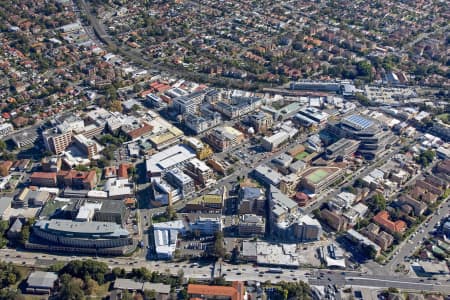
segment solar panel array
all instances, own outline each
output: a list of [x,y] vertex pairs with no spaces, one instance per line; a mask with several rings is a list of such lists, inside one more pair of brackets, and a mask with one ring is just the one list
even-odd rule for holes
[[363,117],[359,115],[351,115],[343,119],[349,126],[359,129],[365,129],[373,125],[373,121],[370,120]]

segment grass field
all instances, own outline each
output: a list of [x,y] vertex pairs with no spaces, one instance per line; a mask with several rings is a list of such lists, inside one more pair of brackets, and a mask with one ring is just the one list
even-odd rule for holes
[[436,117],[444,122],[444,123],[449,124],[450,122],[450,115],[449,113],[445,113],[443,114],[437,115]]
[[295,156],[296,161],[297,160],[301,160],[309,155],[309,153],[305,151],[304,151],[300,153]]
[[329,173],[325,170],[321,169],[317,169],[306,177],[309,181],[315,184],[319,182],[325,178]]

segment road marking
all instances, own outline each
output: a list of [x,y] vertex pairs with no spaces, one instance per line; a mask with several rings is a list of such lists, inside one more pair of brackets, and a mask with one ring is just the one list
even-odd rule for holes
[[359,280],[363,280],[376,281],[387,282],[392,283],[392,282],[404,284],[409,284],[422,285],[426,285],[433,286],[436,284],[432,284],[423,282],[418,283],[414,282],[407,282],[395,280],[377,279],[373,278],[357,277],[346,277],[346,279],[350,279],[350,278]]

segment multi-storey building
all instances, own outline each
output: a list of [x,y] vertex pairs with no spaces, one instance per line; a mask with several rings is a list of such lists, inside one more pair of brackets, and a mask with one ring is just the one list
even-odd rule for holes
[[351,156],[352,154],[356,152],[359,147],[360,142],[359,141],[343,138],[327,147],[326,150],[325,155],[326,159],[330,160],[334,160],[338,158],[344,159]]
[[241,215],[250,214],[254,214],[262,216],[265,215],[266,209],[266,196],[261,188],[253,187],[243,187],[239,190],[239,194],[238,199],[239,199],[238,208],[238,213]]
[[182,191],[183,197],[185,197],[191,194],[195,191],[195,185],[193,179],[184,173],[178,168],[173,168],[173,169],[167,172],[165,177],[166,179],[169,183]]
[[84,152],[88,157],[90,159],[99,154],[98,153],[97,145],[94,141],[87,138],[82,134],[78,134],[73,137],[74,142],[76,146]]
[[13,127],[12,124],[8,123],[3,123],[5,124],[0,124],[0,137],[3,137],[9,134],[13,131]]
[[49,220],[38,220],[33,226],[33,234],[53,246],[62,246],[75,251],[83,249],[96,249],[120,248],[132,245],[133,241],[130,233],[119,224],[108,222],[86,221],[87,222],[78,221],[55,219]]
[[184,115],[184,124],[196,134],[202,133],[203,132],[220,124],[221,124],[222,119],[220,114],[216,112],[208,111],[210,110],[203,109],[201,115],[197,115],[189,113]]
[[177,97],[173,99],[172,106],[174,110],[180,114],[191,113],[189,114],[194,114],[198,112],[200,106],[203,101],[205,96],[205,92],[195,92],[190,94]]
[[209,144],[215,149],[219,151],[225,151],[240,144],[244,139],[244,134],[238,130],[232,127],[227,126],[223,127],[217,127],[213,129],[207,134],[206,139]]
[[197,232],[201,234],[202,235],[213,235],[217,232],[223,231],[222,230],[223,225],[222,223],[222,219],[219,217],[204,217],[198,216],[194,221],[190,223],[190,228],[192,232]]
[[256,132],[264,132],[269,129],[273,126],[273,118],[270,114],[260,111],[249,116],[249,122]]
[[191,159],[196,157],[195,152],[190,148],[186,146],[182,145],[176,145],[155,154],[146,159],[146,165],[147,177],[150,179],[158,178],[163,176],[170,170],[174,168],[183,166]]
[[204,162],[196,158],[195,158],[191,160],[186,164],[186,173],[190,175],[192,177],[198,182],[205,186],[210,184],[214,182],[214,174],[211,168],[207,166]]
[[380,153],[384,151],[392,138],[392,134],[388,130],[383,128],[379,123],[374,120],[358,115],[351,115],[342,119],[340,122],[329,124],[327,128],[328,133],[338,138],[347,138],[360,141],[358,152],[367,159],[371,160],[376,158]]
[[265,219],[261,216],[260,216],[253,214],[246,214],[241,216],[240,217],[239,222],[237,227],[238,231],[239,236],[261,236],[265,234]]
[[72,131],[70,130],[62,132],[57,128],[52,128],[43,132],[43,134],[44,144],[47,150],[52,152],[56,154],[60,154],[66,150],[66,149],[70,144],[72,140]]
[[273,238],[287,242],[306,242],[318,240],[322,234],[322,227],[318,221],[306,215],[301,215],[299,212],[297,203],[289,198],[274,186],[270,186],[268,193],[269,204],[271,213],[269,215],[269,232]]

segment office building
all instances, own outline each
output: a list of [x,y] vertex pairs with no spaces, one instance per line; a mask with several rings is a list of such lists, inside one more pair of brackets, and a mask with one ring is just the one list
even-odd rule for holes
[[358,115],[351,115],[342,119],[340,122],[329,124],[326,131],[331,135],[338,138],[347,138],[356,140],[360,142],[358,149],[358,152],[368,160],[374,160],[379,154],[385,150],[387,145],[392,141],[392,134],[387,129],[383,129],[381,125],[374,120]]
[[244,134],[238,130],[232,127],[225,126],[223,127],[217,127],[211,130],[206,136],[206,140],[211,147],[218,151],[225,151],[238,145],[244,140]]
[[180,220],[166,222],[156,223],[152,224],[154,242],[155,248],[155,252],[156,256],[160,259],[168,259],[172,258],[177,246],[178,236],[180,234],[185,234],[185,228],[183,222]]
[[130,182],[128,178],[118,179],[120,178],[110,178],[106,180],[103,189],[106,193],[107,192],[109,198],[112,199],[124,199],[130,197],[134,194],[134,187],[133,183]]
[[294,116],[294,120],[298,121],[301,125],[309,127],[310,126],[321,126],[325,125],[330,115],[324,112],[323,112],[316,108],[312,107],[308,107],[303,109],[302,109]]
[[[83,249],[87,249],[94,250],[103,249],[103,253],[108,253],[108,249],[117,248],[124,248],[133,245],[133,241],[129,232],[120,225],[112,222],[84,221],[78,221],[59,219],[52,219],[50,220],[39,220],[34,223],[33,228],[33,235],[52,248],[57,251],[65,249],[71,252],[83,251]],[[124,249],[121,252],[125,254]]]
[[273,151],[279,148],[282,144],[286,143],[289,139],[289,134],[284,131],[278,131],[280,132],[276,133],[269,137],[265,136],[262,140],[261,144],[264,149],[268,151]]
[[342,160],[347,158],[354,154],[357,151],[359,147],[360,142],[355,140],[344,138],[343,138],[327,147],[325,152],[325,156],[327,160],[334,160],[338,159]]

